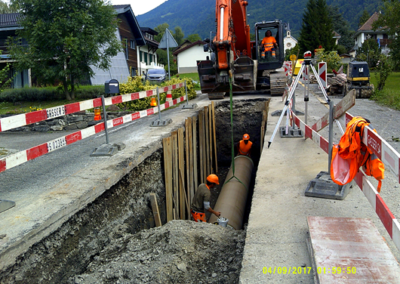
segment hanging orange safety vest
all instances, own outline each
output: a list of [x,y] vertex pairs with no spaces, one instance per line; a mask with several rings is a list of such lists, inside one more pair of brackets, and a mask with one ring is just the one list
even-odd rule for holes
[[375,177],[379,182],[377,190],[380,192],[382,182],[381,181],[384,177],[384,165],[362,141],[364,128],[371,123],[362,117],[354,117],[347,125],[346,130],[340,140],[339,144],[335,144],[332,149],[331,172],[331,179],[336,183],[340,185],[346,184],[352,181],[362,165],[366,175]]
[[249,140],[247,144],[245,144],[243,140],[240,140],[239,145],[239,151],[238,149],[239,155],[243,155],[245,156],[249,155],[249,152],[252,146],[252,142],[250,141]]

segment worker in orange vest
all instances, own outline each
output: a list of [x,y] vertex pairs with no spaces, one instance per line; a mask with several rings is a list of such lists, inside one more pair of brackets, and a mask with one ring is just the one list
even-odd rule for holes
[[239,141],[236,145],[236,147],[238,155],[250,156],[251,154],[251,148],[253,143],[250,140],[249,142],[250,137],[249,134],[244,134],[243,137],[243,139]]
[[214,174],[210,174],[206,180],[206,184],[200,184],[193,198],[192,203],[191,210],[191,214],[195,222],[206,222],[205,210],[219,217],[221,214],[221,212],[214,211],[210,206],[210,200],[211,194],[210,189],[214,187],[215,185],[219,185],[219,180],[218,176]]
[[[278,47],[276,39],[272,36],[272,32],[269,30],[267,30],[265,34],[265,36],[261,43],[261,47],[264,49],[261,52],[261,57],[264,58],[265,58],[266,54],[269,53],[270,53],[272,57],[276,57],[275,50]],[[263,55],[264,53],[264,57]]]

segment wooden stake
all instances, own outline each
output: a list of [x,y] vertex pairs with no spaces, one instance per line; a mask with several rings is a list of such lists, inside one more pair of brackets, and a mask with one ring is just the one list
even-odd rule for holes
[[189,148],[189,181],[190,187],[188,188],[188,192],[189,200],[191,200],[193,198],[194,194],[194,176],[193,172],[194,168],[193,163],[193,143],[192,122],[192,118],[190,117],[188,118],[188,122]]
[[206,148],[205,146],[206,154],[206,176],[207,176],[211,173],[210,164],[210,157],[209,132],[209,126],[208,117],[209,111],[208,107],[204,107],[205,111],[205,139]]
[[213,142],[212,135],[213,131],[212,130],[212,109],[211,104],[208,108],[208,121],[209,139],[209,166],[210,174],[213,173],[215,173],[213,167],[213,146],[212,140]]
[[[180,172],[184,172],[185,165],[184,160],[184,138],[183,134],[184,130],[183,128],[179,128],[178,131],[178,145],[179,159],[178,157],[179,163],[179,170]],[[184,221],[186,217],[185,206],[185,201],[184,197],[185,187],[185,183],[184,176],[181,177],[182,180],[183,181],[179,183],[179,199],[180,199],[179,203],[180,211],[179,209],[180,214],[180,218]]]
[[186,193],[188,197],[189,201],[190,199],[190,162],[189,143],[189,121],[188,117],[185,121],[185,133],[186,143],[185,147],[186,153],[186,185],[187,183],[186,189]]
[[260,144],[260,155],[261,155],[263,148],[264,143],[265,129],[265,121],[262,121],[261,131]]
[[172,185],[172,158],[171,156],[172,152],[172,148],[171,137],[170,137],[163,139],[164,164],[165,183],[166,195],[166,204],[167,218],[167,222],[173,220],[173,216]]
[[172,146],[173,152],[172,150],[173,164],[172,170],[173,172],[173,184],[174,202],[174,206],[175,218],[173,219],[179,219],[179,186],[178,171],[179,167],[178,160],[178,135],[177,131],[173,131],[175,132],[172,132]]
[[215,170],[217,174],[218,172],[218,168],[217,153],[216,136],[215,116],[215,109],[214,102],[213,100],[211,104],[212,108],[212,112],[213,128],[213,136],[214,142],[213,140],[214,148],[214,156]]
[[204,156],[203,143],[204,138],[203,127],[203,111],[202,109],[199,113],[199,144],[200,168],[200,182],[202,183],[206,182],[204,180],[204,166],[203,168],[204,163],[204,159],[203,154]]
[[[187,210],[187,220],[190,220],[191,213],[190,212],[190,207],[189,202],[186,195],[186,193],[184,190],[183,198],[186,204]],[[179,170],[180,180],[180,184],[181,182],[183,186],[183,175],[181,170]]]
[[162,225],[159,212],[156,195],[155,193],[150,193],[150,198],[153,214],[156,227],[162,226]]
[[198,185],[199,187],[198,180],[197,161],[197,118],[195,115],[193,118],[192,116],[193,128],[192,126],[193,134],[193,161],[194,167],[193,171],[194,177],[194,194],[197,189]]

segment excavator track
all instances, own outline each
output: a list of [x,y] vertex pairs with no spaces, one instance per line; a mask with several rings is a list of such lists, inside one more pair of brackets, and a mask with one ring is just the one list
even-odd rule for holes
[[287,77],[286,77],[284,72],[278,72],[274,73],[270,73],[270,91],[271,95],[281,95],[284,93],[287,81]]
[[208,93],[208,96],[209,100],[223,99],[225,95],[225,92],[219,92],[217,93]]

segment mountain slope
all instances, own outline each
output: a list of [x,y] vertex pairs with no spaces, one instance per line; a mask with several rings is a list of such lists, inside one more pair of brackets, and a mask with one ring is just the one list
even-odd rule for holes
[[[169,23],[170,29],[174,29],[177,25],[181,27],[186,36],[190,34],[198,33],[202,37],[209,37],[210,31],[215,31],[215,0],[169,0],[151,11],[143,15],[137,16],[139,23],[142,27],[149,27],[154,28],[163,23]],[[247,13],[250,14],[248,21],[253,31],[254,22],[279,19],[290,24],[293,36],[298,36],[300,31],[303,13],[308,0],[248,0]],[[358,27],[358,21],[364,9],[367,9],[370,14],[378,10],[382,0],[327,0],[328,5],[337,5],[343,14],[345,19],[350,23],[352,29],[356,30]]]

